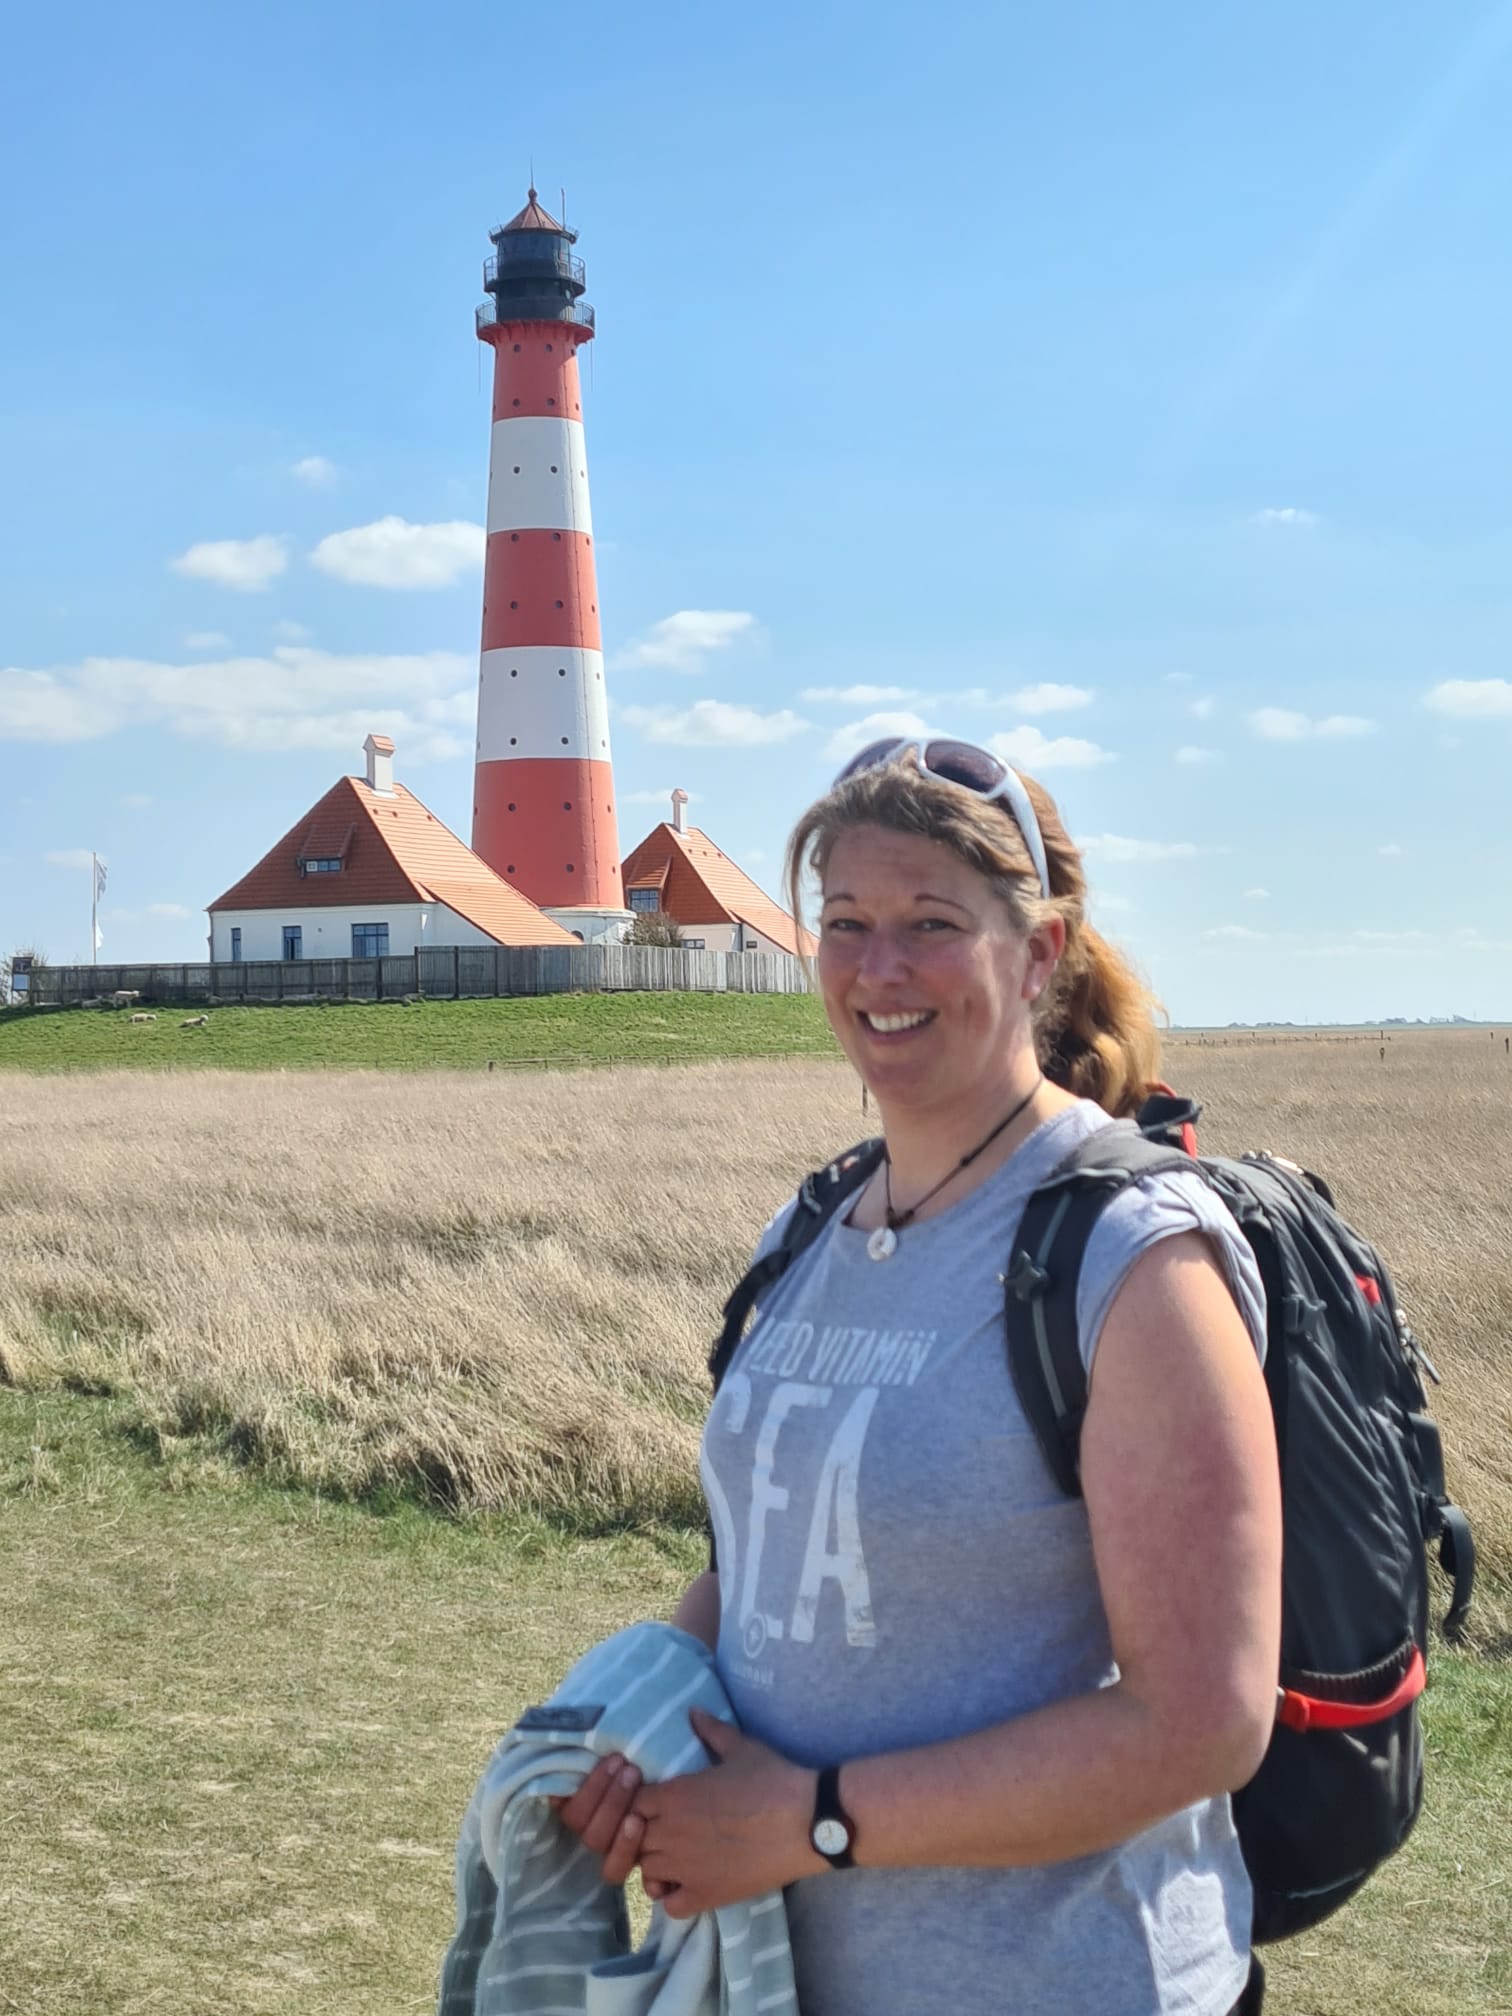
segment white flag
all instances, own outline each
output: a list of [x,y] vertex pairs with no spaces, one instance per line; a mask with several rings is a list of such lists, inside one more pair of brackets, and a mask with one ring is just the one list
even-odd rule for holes
[[107,865],[96,857],[95,862],[95,896],[97,901],[105,892],[107,877]]

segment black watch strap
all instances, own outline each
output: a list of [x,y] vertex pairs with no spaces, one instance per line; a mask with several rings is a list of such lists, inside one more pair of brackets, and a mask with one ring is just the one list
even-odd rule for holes
[[855,1824],[842,1805],[839,1794],[839,1765],[831,1765],[820,1770],[817,1781],[814,1810],[810,1831],[811,1845],[834,1869],[854,1868]]

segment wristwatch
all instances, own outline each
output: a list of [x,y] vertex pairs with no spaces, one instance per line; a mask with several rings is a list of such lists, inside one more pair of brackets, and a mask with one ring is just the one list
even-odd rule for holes
[[809,1832],[810,1844],[834,1869],[848,1869],[855,1866],[853,1851],[856,1838],[855,1823],[842,1806],[839,1795],[839,1765],[824,1767],[818,1774],[813,1818]]

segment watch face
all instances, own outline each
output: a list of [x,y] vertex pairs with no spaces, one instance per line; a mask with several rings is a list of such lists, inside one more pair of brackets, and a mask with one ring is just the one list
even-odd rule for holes
[[828,1856],[844,1853],[850,1847],[850,1834],[844,1823],[836,1818],[823,1818],[813,1826],[811,1837],[814,1846],[819,1853]]

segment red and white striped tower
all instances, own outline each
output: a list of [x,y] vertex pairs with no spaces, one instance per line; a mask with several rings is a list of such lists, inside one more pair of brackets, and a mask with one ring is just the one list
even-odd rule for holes
[[577,350],[594,335],[594,311],[583,302],[584,263],[570,251],[577,236],[542,209],[532,188],[525,209],[490,235],[496,250],[484,266],[484,286],[490,297],[477,311],[477,334],[495,353],[472,847],[474,852],[527,896],[588,938],[619,935],[625,921],[580,392]]

